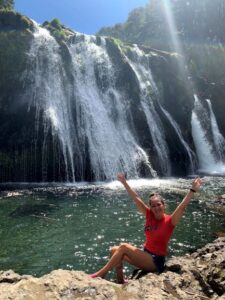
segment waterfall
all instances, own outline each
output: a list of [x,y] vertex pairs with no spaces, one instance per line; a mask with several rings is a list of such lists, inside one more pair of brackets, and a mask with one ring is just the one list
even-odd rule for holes
[[153,79],[149,65],[148,56],[135,45],[134,49],[132,51],[131,55],[125,55],[127,61],[131,67],[136,76],[138,80],[140,91],[140,96],[141,106],[146,117],[149,129],[155,149],[159,158],[159,162],[164,175],[170,176],[171,172],[171,168],[168,153],[168,148],[166,142],[164,131],[162,124],[158,115],[155,109],[151,94],[154,94],[157,99],[158,94],[158,90],[156,85]]
[[207,101],[209,107],[211,124],[212,131],[214,143],[216,148],[216,150],[219,161],[224,162],[225,160],[225,155],[224,157],[225,149],[225,140],[221,133],[220,133],[216,119],[214,113],[212,109],[212,105],[210,100],[209,99],[205,100]]
[[[151,166],[146,153],[138,144],[133,135],[127,121],[127,114],[123,96],[115,87],[115,70],[105,48],[105,39],[101,37],[101,44],[97,43],[95,36],[82,35],[77,33],[76,35],[75,42],[71,43],[69,47],[69,51],[72,59],[72,65],[74,76],[74,92],[76,96],[76,101],[77,127],[83,130],[79,132],[79,143],[83,148],[87,139],[91,166],[97,180],[104,178],[113,179],[116,173],[122,170],[130,176],[135,177],[139,176],[139,167],[143,164],[147,166],[152,176],[155,176],[155,172]],[[101,82],[104,82],[104,88],[100,89],[96,77],[96,72],[101,78]]]
[[[25,76],[27,80],[25,95],[30,101],[28,106],[30,110],[35,108],[37,138],[41,137],[35,145],[37,151],[42,158],[42,177],[45,181],[55,161],[49,163],[51,156],[51,150],[57,162],[57,181],[61,178],[68,181],[89,180],[113,180],[118,172],[125,172],[130,177],[148,176],[157,177],[157,172],[152,168],[152,163],[163,176],[170,176],[172,168],[176,171],[175,161],[184,150],[186,160],[190,162],[190,172],[193,173],[195,156],[182,134],[178,124],[166,110],[160,106],[159,100],[160,94],[151,72],[150,65],[151,54],[147,54],[136,46],[128,47],[122,47],[108,39],[103,37],[90,36],[78,33],[71,34],[67,41],[59,42],[52,36],[48,30],[36,25],[36,29],[28,56],[28,66]],[[224,151],[225,141],[220,133],[209,99],[205,108],[195,94],[195,105],[192,115],[192,132],[199,163],[199,169],[210,173],[219,171],[224,158]],[[171,125],[173,133],[177,136],[180,148],[178,152],[174,151],[169,152],[166,136],[169,132],[161,120],[162,112]],[[128,85],[119,82],[118,78],[122,78],[126,72],[132,72],[128,75],[131,80]],[[171,164],[169,157],[171,153],[174,159]],[[137,120],[143,120],[143,124],[137,124]],[[121,65],[117,64],[117,55]]]
[[[144,168],[146,174],[156,177],[156,172],[152,167],[147,154],[137,141],[128,122],[126,102],[123,93],[115,88],[116,71],[107,53],[104,38],[99,38],[100,44],[95,36],[88,36],[76,33],[66,46],[71,60],[69,71],[65,69],[60,52],[60,46],[45,28],[37,27],[29,54],[30,69],[26,76],[30,78],[31,84],[28,93],[31,99],[30,107],[35,106],[37,111],[37,128],[39,124],[40,112],[44,111],[45,127],[45,136],[51,127],[53,137],[57,136],[61,143],[67,176],[66,180],[76,181],[76,174],[79,174],[79,179],[84,180],[87,172],[91,173],[94,180],[114,179],[116,174],[121,171],[126,172],[129,177],[139,177]],[[43,158],[45,150],[45,138],[43,148]],[[68,71],[72,75],[72,79],[68,77]]]
[[31,101],[29,105],[36,107],[37,115],[36,114],[37,130],[38,130],[40,116],[40,112],[44,111],[44,128],[45,134],[42,152],[43,152],[42,157],[43,179],[45,179],[45,171],[46,165],[45,158],[46,146],[45,142],[49,131],[49,122],[51,126],[53,138],[56,134],[57,135],[61,143],[66,172],[66,180],[68,181],[70,177],[75,180],[74,176],[75,172],[73,160],[73,144],[72,133],[73,125],[71,121],[72,119],[70,108],[70,104],[68,101],[68,92],[70,89],[65,80],[65,72],[60,54],[59,45],[46,29],[42,28],[35,24],[36,31],[35,31],[32,45],[28,54],[30,63],[30,66],[25,77],[28,77],[32,84],[27,93],[30,97]]
[[195,155],[191,149],[188,144],[184,139],[180,128],[179,126],[169,113],[167,110],[165,110],[160,104],[160,107],[166,117],[174,129],[177,135],[178,136],[181,143],[184,147],[185,150],[188,155],[190,163],[190,172],[192,175],[194,171],[194,167],[193,158],[195,158]]
[[[201,123],[201,118],[200,120],[201,113],[206,120],[209,124],[213,124],[213,127],[215,127],[216,121],[214,117],[212,120],[212,114],[208,115],[205,109],[196,95],[194,95],[195,100],[195,104],[194,109],[192,113],[192,121],[191,119],[192,127],[192,134],[195,145],[198,158],[199,162],[199,171],[204,173],[211,174],[225,174],[225,167],[223,163],[216,158],[215,145],[210,142],[208,136],[209,133],[207,132]],[[215,136],[215,128],[212,128],[214,132]],[[217,134],[220,131],[216,131]]]

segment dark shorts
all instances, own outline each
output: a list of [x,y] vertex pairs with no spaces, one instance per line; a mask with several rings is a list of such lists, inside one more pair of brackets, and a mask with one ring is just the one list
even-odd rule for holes
[[165,256],[160,256],[153,253],[145,248],[144,247],[144,251],[150,254],[151,255],[156,266],[158,272],[161,273],[164,271],[165,267]]

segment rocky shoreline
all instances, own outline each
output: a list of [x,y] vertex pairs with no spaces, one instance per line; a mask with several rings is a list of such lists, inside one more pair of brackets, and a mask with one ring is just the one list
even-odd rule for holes
[[90,300],[94,299],[99,300],[107,299],[114,300],[121,300],[125,299],[134,300],[148,299],[154,300],[165,299],[179,299],[183,300],[194,299],[225,299],[225,238],[221,237],[192,254],[188,254],[182,257],[174,257],[167,262],[167,267],[166,271],[159,275],[150,273],[136,280],[130,280],[127,284],[121,285],[98,278],[93,279],[83,272],[78,271],[56,270],[39,278],[27,275],[20,276],[12,271],[0,271],[0,300],[71,300],[75,299]]

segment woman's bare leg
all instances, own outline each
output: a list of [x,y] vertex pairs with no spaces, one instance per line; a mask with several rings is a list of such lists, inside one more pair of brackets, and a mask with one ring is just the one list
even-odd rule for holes
[[[117,282],[119,283],[123,283],[124,281],[123,268],[123,264],[122,262],[116,266],[115,267]],[[111,258],[114,255],[117,250],[118,250],[119,246],[115,246],[111,248]]]
[[[155,272],[156,271],[156,267],[152,258],[150,254],[139,249],[129,244],[125,243],[126,244],[121,244],[118,248],[114,250],[114,254],[113,255],[106,265],[94,274],[94,277],[104,277],[107,273],[107,272],[113,268],[121,265],[124,259],[125,260],[127,261],[131,264],[143,270]],[[121,272],[117,275],[121,276]]]
[[[124,283],[123,265],[123,262],[122,262],[115,267],[117,282],[120,283]],[[118,250],[119,246],[113,246],[111,249],[111,258],[117,250]],[[123,261],[126,261],[130,263],[129,258],[125,256],[123,257]]]

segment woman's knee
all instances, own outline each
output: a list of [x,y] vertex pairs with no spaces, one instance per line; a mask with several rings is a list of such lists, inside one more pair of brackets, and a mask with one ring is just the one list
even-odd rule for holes
[[111,255],[111,256],[117,251],[118,251],[123,254],[126,254],[127,252],[131,247],[131,245],[127,243],[123,243],[118,246],[114,246],[110,249]]
[[118,250],[124,253],[126,253],[126,251],[130,248],[130,244],[126,243],[124,243],[120,244],[120,246],[118,248]]
[[113,246],[110,250],[111,256],[118,250],[119,246]]

